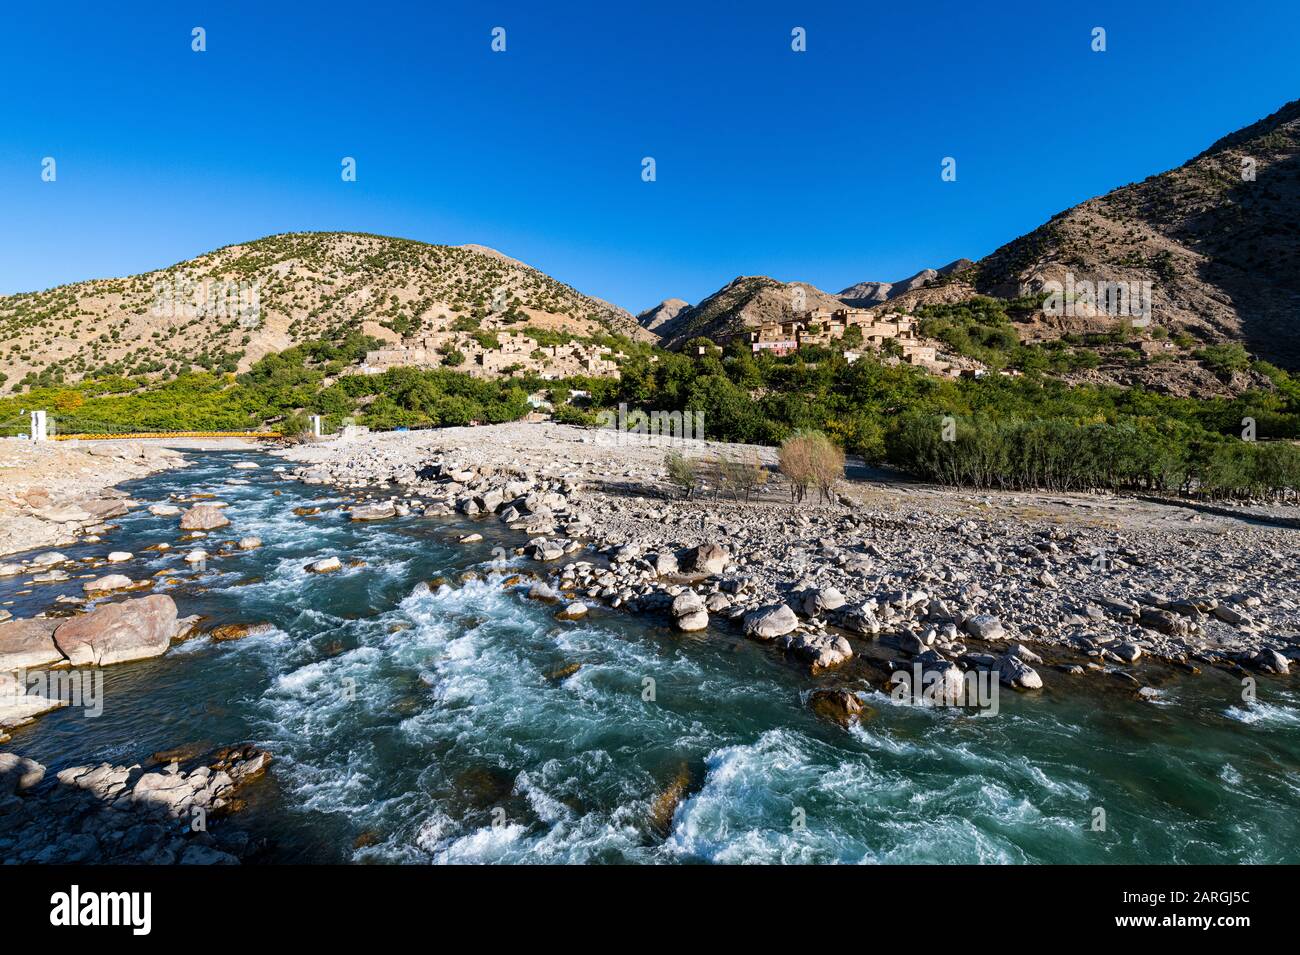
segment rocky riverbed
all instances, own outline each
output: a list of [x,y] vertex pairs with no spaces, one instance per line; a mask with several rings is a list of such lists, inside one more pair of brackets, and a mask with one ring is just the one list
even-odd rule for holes
[[82,537],[102,535],[112,519],[126,512],[129,497],[113,487],[121,482],[161,470],[181,466],[185,460],[179,451],[150,442],[130,441],[96,441],[77,444],[6,439],[0,441],[0,556],[34,548],[62,546]]
[[[510,424],[491,427],[370,435],[286,451],[304,481],[334,485],[357,496],[354,520],[382,519],[414,511],[499,521],[529,538],[519,551],[545,567],[546,584],[530,588],[531,596],[565,601],[564,614],[581,615],[586,602],[665,615],[686,632],[723,624],[740,628],[755,640],[774,641],[816,672],[844,663],[854,653],[845,633],[874,639],[931,668],[992,669],[1006,686],[1036,690],[1045,660],[1068,673],[1100,672],[1122,677],[1142,659],[1157,658],[1193,672],[1202,666],[1285,675],[1300,656],[1300,535],[1288,510],[1212,509],[1097,495],[972,493],[905,482],[896,477],[853,467],[831,503],[792,505],[779,475],[751,502],[706,496],[687,501],[666,481],[663,444],[647,436],[545,424]],[[685,454],[709,460],[720,454],[755,456],[774,470],[774,451],[695,441],[678,446]]]
[[[188,465],[125,484],[131,503],[101,538],[12,556],[18,572],[0,579],[0,672],[30,689],[9,702],[52,709],[16,717],[0,768],[0,845],[7,858],[176,862],[285,861],[1287,861],[1300,710],[1288,668],[1290,529],[1240,517],[1109,498],[1038,495],[969,497],[854,468],[831,504],[794,508],[777,476],[753,502],[677,498],[663,480],[663,447],[606,444],[610,436],[548,425],[373,437],[269,454],[187,452]],[[919,668],[938,677],[931,705],[910,705],[891,696],[890,679]],[[233,791],[230,752],[269,770],[264,781]],[[1153,608],[1190,625],[1174,649],[1144,611]],[[1095,807],[1106,806],[1116,837],[1089,836]],[[1181,563],[1166,552],[1173,541],[1194,554]],[[794,809],[810,819],[806,831],[789,828]],[[722,448],[695,444],[687,452],[708,458]],[[1218,599],[1181,613],[1177,600]],[[1089,549],[1112,541],[1104,564]],[[1140,600],[1161,587],[1164,607]],[[1133,601],[1124,615],[1101,601]]]

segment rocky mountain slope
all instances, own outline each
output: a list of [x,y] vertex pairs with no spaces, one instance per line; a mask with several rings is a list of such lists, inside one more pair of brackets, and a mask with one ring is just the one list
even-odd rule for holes
[[858,283],[843,290],[837,295],[840,301],[852,307],[861,308],[869,308],[883,303],[912,290],[925,287],[938,279],[948,277],[968,269],[975,264],[970,259],[960,258],[938,269],[929,268],[924,269],[910,277],[893,283],[867,281]]
[[663,329],[671,324],[683,310],[690,307],[686,301],[676,298],[668,298],[657,305],[640,313],[636,317],[639,324],[648,331],[657,332],[663,335]]
[[[1064,281],[1068,272],[1075,280],[1152,282],[1152,322],[1173,331],[1185,330],[1205,341],[1236,340],[1255,354],[1291,368],[1300,367],[1300,100],[1293,101],[1263,120],[1224,137],[1180,167],[1117,189],[1061,212],[1039,228],[999,248],[978,263],[973,285],[981,292],[1005,296],[1037,292],[1049,281]],[[1064,321],[1044,315],[1043,323],[1066,331],[1113,324],[1106,315],[1089,322],[1076,316]]]
[[697,336],[705,336],[719,341],[747,329],[755,328],[765,322],[790,320],[798,317],[804,311],[820,307],[838,308],[843,306],[839,300],[806,283],[799,282],[785,283],[766,276],[741,276],[696,305],[680,311],[672,322],[661,326],[658,330],[666,347],[676,347]]
[[164,269],[125,278],[85,281],[44,291],[0,297],[0,354],[4,360],[0,390],[15,388],[29,373],[46,381],[75,381],[92,372],[151,373],[196,368],[241,371],[265,354],[338,331],[357,330],[393,342],[441,320],[506,315],[511,321],[584,335],[611,331],[644,340],[654,339],[627,311],[586,295],[518,261],[481,246],[442,246],[402,239],[355,233],[288,233],[223,248]]

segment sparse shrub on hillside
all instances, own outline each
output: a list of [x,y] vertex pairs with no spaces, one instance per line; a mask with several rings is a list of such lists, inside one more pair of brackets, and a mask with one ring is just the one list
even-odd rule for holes
[[1209,345],[1194,352],[1194,357],[1205,363],[1212,371],[1221,376],[1227,376],[1234,372],[1244,370],[1250,365],[1250,356],[1241,344],[1233,342],[1231,343]]

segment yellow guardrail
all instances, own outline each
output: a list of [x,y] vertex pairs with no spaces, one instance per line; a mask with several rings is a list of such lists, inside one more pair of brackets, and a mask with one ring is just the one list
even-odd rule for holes
[[283,436],[281,432],[267,431],[172,431],[168,432],[61,434],[54,435],[51,439],[56,441],[79,440],[149,439],[154,438],[200,438],[235,437],[261,439],[277,439]]

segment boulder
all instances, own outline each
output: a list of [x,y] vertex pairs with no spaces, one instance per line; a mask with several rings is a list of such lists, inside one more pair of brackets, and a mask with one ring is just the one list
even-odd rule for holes
[[1000,639],[1005,633],[1002,623],[998,617],[986,614],[979,614],[968,618],[964,623],[963,628],[967,634],[974,638],[989,641]]
[[1126,663],[1135,663],[1143,654],[1143,650],[1140,645],[1130,642],[1125,642],[1114,648],[1114,654]]
[[1236,609],[1225,604],[1220,604],[1213,609],[1213,615],[1219,620],[1232,626],[1248,626],[1251,622],[1250,617]]
[[90,594],[99,594],[128,589],[136,586],[136,582],[124,575],[113,574],[87,581],[83,584],[83,591]]
[[1014,688],[1023,689],[1041,689],[1043,685],[1041,678],[1034,669],[1014,655],[1007,655],[1001,659],[999,667],[999,678],[1001,682]]
[[129,561],[134,557],[130,552],[118,551],[108,553],[106,560],[110,563],[117,563]]
[[0,577],[16,576],[25,572],[25,567],[21,564],[10,562],[0,562]]
[[705,630],[709,625],[710,619],[707,610],[702,609],[674,618],[674,626],[681,632],[695,632]]
[[342,565],[341,559],[336,556],[319,559],[306,566],[307,572],[311,573],[320,574],[333,572],[341,569]]
[[671,612],[674,619],[674,624],[677,629],[684,632],[694,632],[706,629],[709,624],[709,617],[704,598],[694,591],[686,590],[673,599],[671,606]]
[[1254,666],[1267,672],[1284,675],[1289,672],[1290,661],[1282,654],[1271,648],[1262,648],[1249,660]]
[[648,558],[652,564],[656,575],[660,576],[676,574],[679,572],[679,563],[676,554],[671,551],[661,551]]
[[1146,606],[1141,609],[1139,620],[1140,626],[1171,636],[1184,636],[1193,632],[1195,625],[1188,617],[1176,616],[1171,612],[1150,606]]
[[128,505],[127,500],[119,498],[101,498],[82,502],[81,507],[90,513],[92,520],[101,521],[125,515],[128,511]]
[[814,690],[808,698],[808,707],[819,716],[846,728],[862,719],[867,710],[856,695],[846,688]]
[[177,506],[169,504],[155,504],[148,508],[150,514],[161,517],[173,517],[181,514],[181,509]]
[[271,632],[274,628],[271,624],[266,622],[253,624],[245,623],[240,623],[224,625],[213,628],[208,634],[209,638],[215,642],[226,642],[243,639],[247,637],[260,635]]
[[556,613],[556,618],[562,620],[575,620],[586,616],[588,609],[585,604],[579,601],[576,601],[569,604],[564,608]]
[[94,520],[93,515],[88,511],[76,505],[69,504],[51,506],[35,509],[34,514],[43,520],[53,523],[79,523]]
[[53,634],[58,621],[46,619],[18,619],[0,623],[0,672],[8,672],[60,663],[64,658],[53,641]]
[[27,687],[14,675],[7,672],[0,672],[0,729],[21,725],[39,716],[68,704],[66,700],[27,693]]
[[716,575],[722,573],[730,559],[730,553],[725,546],[715,543],[706,543],[698,546],[691,551],[689,557],[689,569],[697,573]]
[[397,512],[395,505],[390,502],[385,502],[353,507],[349,512],[349,518],[353,521],[368,521],[388,519],[396,516]]
[[852,648],[848,640],[840,635],[825,633],[797,632],[784,638],[786,651],[812,668],[814,673],[842,664],[853,656]]
[[193,507],[181,514],[180,529],[185,530],[196,530],[205,531],[227,526],[231,523],[222,512],[222,508],[207,504],[201,504]]
[[544,582],[540,581],[536,581],[530,586],[527,596],[531,599],[547,603],[553,603],[558,601],[559,595],[554,589]]
[[745,615],[743,622],[743,629],[748,636],[762,640],[771,640],[794,631],[798,626],[798,619],[794,612],[787,604],[760,608]]
[[262,541],[259,537],[253,536],[248,536],[241,538],[238,542],[238,549],[244,551],[248,551],[256,549],[262,546]]
[[846,602],[845,598],[842,593],[832,586],[823,588],[813,588],[805,592],[803,603],[804,612],[806,616],[815,617],[842,607]]
[[183,559],[185,562],[195,564],[203,562],[208,559],[208,552],[202,549],[196,549],[187,553]]
[[0,795],[10,795],[32,788],[44,778],[46,770],[45,766],[33,760],[11,753],[0,753]]
[[57,647],[73,666],[92,665],[106,665],[159,656],[166,652],[177,629],[177,607],[170,596],[154,595],[105,605],[85,615],[68,619],[55,630],[53,638]]
[[705,599],[699,594],[690,590],[686,590],[673,599],[671,606],[671,611],[674,617],[679,617],[698,612],[705,609]]

